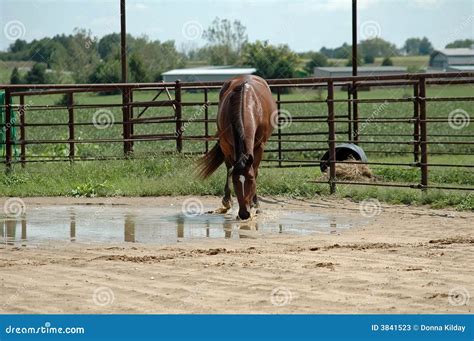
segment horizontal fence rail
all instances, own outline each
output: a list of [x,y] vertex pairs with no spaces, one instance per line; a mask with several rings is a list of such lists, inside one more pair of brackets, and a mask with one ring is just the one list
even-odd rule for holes
[[[473,168],[474,135],[472,127],[465,130],[445,129],[446,125],[458,124],[459,117],[465,119],[465,126],[469,126],[474,98],[469,92],[458,95],[449,90],[456,86],[474,87],[474,72],[463,72],[322,78],[268,79],[278,107],[277,125],[266,149],[265,167],[319,167],[321,156],[327,152],[329,156],[327,177],[310,182],[329,184],[331,193],[335,192],[338,185],[364,185],[423,189],[434,188],[441,189],[474,190],[468,185],[429,183],[429,171],[434,168],[461,169],[469,171]],[[113,160],[124,158],[147,158],[146,153],[156,150],[163,154],[179,153],[192,155],[207,152],[216,139],[215,126],[218,101],[217,94],[223,82],[183,82],[151,83],[10,85],[0,85],[4,93],[5,103],[0,103],[3,119],[0,123],[0,152],[7,171],[15,164],[46,162]],[[337,165],[350,165],[355,163],[375,167],[385,166],[400,169],[419,169],[417,183],[373,182],[338,179]],[[338,162],[336,148],[340,143],[352,143],[361,146],[369,157],[367,162],[346,160]],[[93,153],[111,145],[121,145],[121,151],[110,148],[112,155],[97,155]],[[442,161],[442,157],[459,156],[464,161],[460,165]],[[371,88],[384,90],[384,96],[369,96]],[[464,107],[443,112],[446,104]],[[142,144],[147,146],[142,155],[135,150]],[[80,149],[86,145],[102,146],[90,150]],[[115,99],[114,103],[104,103],[108,98]],[[113,127],[110,132],[105,129],[109,123]],[[81,103],[87,95],[90,103]],[[52,103],[46,103],[53,98],[57,101]],[[391,157],[396,161],[385,160]]]

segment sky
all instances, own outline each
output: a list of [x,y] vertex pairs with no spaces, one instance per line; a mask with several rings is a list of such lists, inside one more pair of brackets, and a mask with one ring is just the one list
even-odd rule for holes
[[[147,35],[152,40],[174,40],[178,49],[183,50],[205,45],[202,33],[216,17],[240,20],[247,29],[249,40],[268,40],[273,44],[287,44],[295,51],[319,50],[323,46],[336,47],[345,42],[351,43],[351,0],[134,0],[127,0],[127,31],[135,36]],[[407,38],[427,36],[436,48],[442,48],[452,40],[474,38],[474,0],[359,0],[358,28],[359,40],[377,36],[401,46]],[[29,41],[64,33],[71,34],[76,27],[91,30],[92,36],[102,37],[107,34],[120,31],[120,0],[0,0],[0,50],[5,50],[17,37]]]

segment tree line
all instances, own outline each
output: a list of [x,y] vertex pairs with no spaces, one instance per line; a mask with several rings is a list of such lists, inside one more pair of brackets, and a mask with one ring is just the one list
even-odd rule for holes
[[[346,65],[352,65],[352,46],[346,43],[336,48],[323,47],[318,51],[310,51],[302,53],[293,52],[286,44],[274,45],[266,41],[249,42],[245,27],[240,21],[216,18],[202,35],[206,42],[206,46],[179,51],[174,41],[151,40],[145,36],[137,37],[127,36],[128,74],[130,82],[153,82],[162,80],[161,74],[171,69],[200,65],[232,65],[256,67],[258,75],[267,78],[288,78],[312,75],[314,67],[331,65],[331,59],[347,59]],[[29,42],[19,39],[10,45],[7,52],[0,52],[0,60],[23,61],[34,61],[33,67],[25,74],[16,68],[12,72],[10,79],[11,83],[27,83],[31,84],[48,83],[112,83],[120,81],[120,35],[116,33],[109,34],[99,39],[84,29],[76,29],[71,35],[64,34]],[[357,61],[361,65],[374,63],[375,58],[383,58],[382,65],[394,65],[390,57],[404,55],[429,55],[434,49],[427,37],[407,39],[401,49],[381,38],[365,39],[359,43]],[[474,41],[468,39],[455,41],[445,46],[450,48],[457,47],[470,47]]]

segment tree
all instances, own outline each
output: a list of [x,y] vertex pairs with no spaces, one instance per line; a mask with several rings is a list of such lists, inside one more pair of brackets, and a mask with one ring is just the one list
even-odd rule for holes
[[28,44],[25,40],[17,39],[14,43],[10,45],[9,50],[10,52],[15,53],[23,51],[27,49]]
[[244,49],[242,59],[242,64],[255,67],[258,75],[264,78],[290,78],[294,76],[296,71],[296,66],[298,62],[298,56],[286,45],[281,45],[277,46],[271,45],[266,41],[262,42],[257,40],[256,42],[247,44]]
[[120,62],[117,60],[113,61],[112,59],[111,61],[105,62],[100,63],[95,69],[93,73],[89,76],[89,82],[94,83],[116,83],[120,82],[121,78],[121,69]]
[[391,58],[387,56],[387,57],[384,58],[381,65],[384,66],[393,66],[393,62]]
[[328,58],[342,59],[346,59],[350,56],[352,48],[352,46],[347,44],[348,43],[343,43],[341,46],[333,49],[324,47],[320,48],[320,52]]
[[46,76],[46,69],[47,67],[45,63],[35,63],[32,68],[27,74],[25,80],[26,84],[43,84],[47,83]]
[[328,62],[327,57],[321,53],[315,52],[311,52],[309,55],[309,59],[310,59],[306,64],[304,69],[308,75],[313,75],[315,66],[316,67],[320,67],[327,66]]
[[148,80],[147,73],[145,69],[143,61],[139,54],[135,53],[131,55],[129,63],[129,68],[131,76],[132,81],[137,82],[147,82]]
[[12,71],[10,78],[10,84],[20,84],[22,83],[22,79],[17,67],[15,67]]
[[405,52],[409,55],[417,55],[419,54],[419,50],[421,39],[419,38],[410,38],[406,40],[403,48]]
[[373,64],[375,61],[375,57],[371,54],[368,54],[364,55],[363,59],[365,64]]
[[432,53],[434,49],[430,41],[425,37],[423,37],[420,42],[419,50],[419,54],[422,55],[428,55]]
[[403,48],[408,55],[426,55],[431,54],[432,51],[433,53],[433,47],[430,41],[425,37],[421,38],[411,38],[407,39],[405,43]]
[[447,48],[471,48],[474,44],[474,40],[470,39],[466,39],[462,40],[455,40],[455,41],[450,43],[445,46]]
[[242,54],[242,50],[248,39],[245,26],[242,25],[240,21],[236,20],[232,22],[227,19],[220,19],[216,17],[210,27],[203,32],[203,37],[207,40],[213,54],[212,64],[230,65],[236,63]]
[[363,57],[368,56],[368,63],[373,63],[372,58],[381,57],[389,55],[393,55],[397,54],[397,49],[395,45],[381,38],[374,38],[370,39],[364,40],[359,43],[359,50]]
[[[347,59],[346,66],[352,66],[353,62],[352,64],[352,53],[350,53]],[[362,58],[360,53],[358,53],[357,58],[357,65],[360,66],[364,63],[362,63]]]
[[120,53],[120,34],[116,33],[114,33],[106,35],[99,40],[98,47],[98,52],[100,56],[101,59],[105,60],[111,58],[119,53]]

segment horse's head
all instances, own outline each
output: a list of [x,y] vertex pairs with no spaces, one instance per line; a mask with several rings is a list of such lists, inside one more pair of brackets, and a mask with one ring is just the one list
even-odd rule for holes
[[234,190],[238,200],[239,206],[239,210],[238,214],[239,218],[244,220],[250,218],[250,210],[256,191],[256,185],[255,172],[253,166],[253,156],[249,155],[244,162],[239,165],[235,166],[232,173],[232,178],[234,186]]

